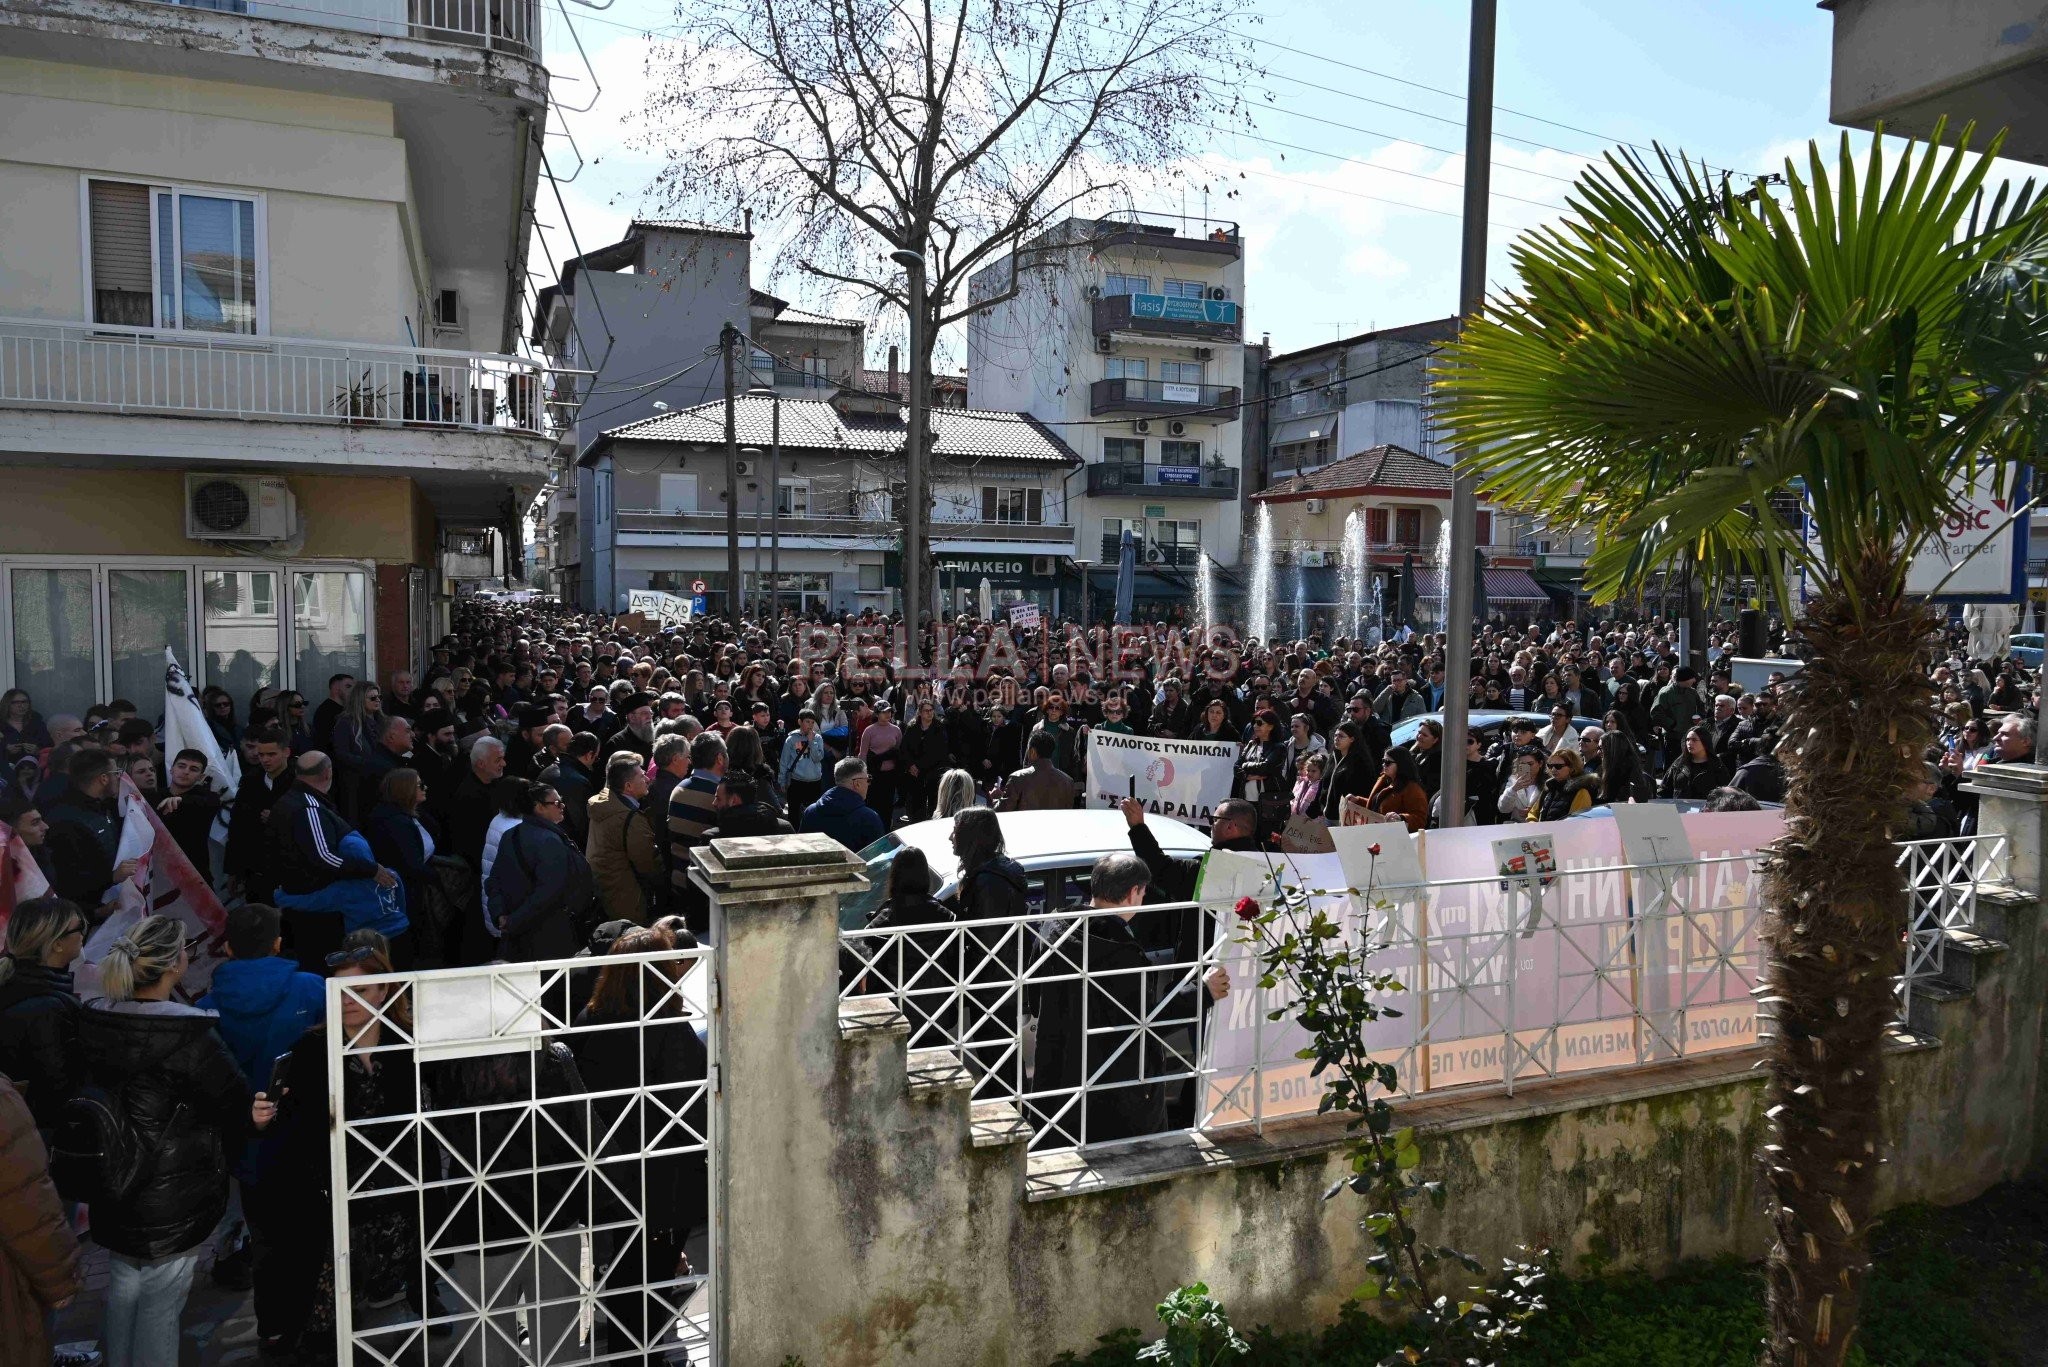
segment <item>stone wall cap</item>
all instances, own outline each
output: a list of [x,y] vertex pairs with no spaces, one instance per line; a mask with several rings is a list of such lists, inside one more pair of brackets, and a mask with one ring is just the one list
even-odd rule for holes
[[1962,791],[1985,795],[2048,798],[2048,768],[2033,764],[1995,763],[1982,765],[1972,772],[1969,781],[1962,785]]
[[822,832],[716,839],[689,852],[697,875],[715,888],[735,890],[804,885],[822,891],[850,885],[865,886],[865,864],[859,857]]

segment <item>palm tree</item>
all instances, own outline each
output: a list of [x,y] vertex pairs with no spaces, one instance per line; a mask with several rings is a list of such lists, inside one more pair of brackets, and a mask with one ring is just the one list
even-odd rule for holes
[[[1706,573],[1750,574],[1773,592],[1811,651],[1786,715],[1787,827],[1766,868],[1762,1007],[1771,1035],[1767,1091],[1771,1133],[1760,1159],[1777,1239],[1768,1259],[1769,1367],[1819,1367],[1844,1361],[1857,1322],[1878,1145],[1879,1075],[1908,910],[1891,848],[1931,730],[1925,667],[1934,615],[1906,583],[1909,562],[1982,470],[2009,475],[2038,453],[2048,340],[2038,282],[2048,265],[2048,226],[2031,190],[1985,192],[1993,147],[1976,157],[1935,133],[1933,146],[1909,147],[1890,166],[1880,134],[1857,165],[1845,136],[1833,174],[1815,145],[1803,170],[1788,159],[1782,184],[1737,193],[1684,156],[1612,154],[1576,184],[1565,220],[1522,238],[1512,252],[1520,289],[1491,301],[1448,354],[1444,383],[1456,436],[1494,499],[1597,534],[1587,587],[1608,602],[1689,556]],[[1803,487],[1810,531],[1771,513],[1771,494]],[[1794,606],[1791,585],[1803,569],[1810,596]]]

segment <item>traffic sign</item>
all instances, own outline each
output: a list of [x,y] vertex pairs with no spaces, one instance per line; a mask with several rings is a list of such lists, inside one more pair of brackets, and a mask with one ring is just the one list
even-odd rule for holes
[[691,588],[692,595],[703,595],[708,591],[708,587],[705,581],[700,578],[692,581]]

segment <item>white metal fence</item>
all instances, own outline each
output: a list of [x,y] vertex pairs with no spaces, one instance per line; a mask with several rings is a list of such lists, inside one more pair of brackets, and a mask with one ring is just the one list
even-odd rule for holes
[[1950,932],[1976,929],[1979,886],[2009,881],[2009,843],[2004,834],[1900,842],[1898,861],[1911,900],[1904,971],[1898,982],[1900,1020],[1908,1018],[1915,987],[1943,974]]
[[[341,1362],[422,1365],[715,1362],[712,1252],[704,1240],[712,1222],[716,1038],[704,1002],[712,951],[699,950],[329,979],[326,1029],[337,1349]],[[604,1009],[583,1010],[596,991]]]
[[[887,997],[909,1022],[911,1050],[948,1050],[968,1068],[978,1118],[1028,1125],[1035,1149],[1064,1148],[1180,1130],[1248,1124],[1315,1112],[1324,1086],[1298,1052],[1309,1040],[1292,1018],[1267,1019],[1289,1000],[1284,987],[1260,988],[1257,954],[1228,908],[1179,904],[1141,909],[1128,925],[1119,911],[1076,910],[1006,919],[856,929],[842,932],[841,997]],[[1501,1085],[1651,1064],[1757,1044],[1761,859],[1753,853],[1670,865],[1614,865],[1560,870],[1549,879],[1475,879],[1357,895],[1308,889],[1354,944],[1373,943],[1373,968],[1393,971],[1402,988],[1376,998],[1390,1013],[1366,1029],[1368,1052],[1395,1065],[1403,1096],[1479,1084]],[[1899,858],[1914,902],[1901,994],[1940,969],[1940,931],[1974,925],[1976,885],[2005,876],[2002,837],[1903,844]],[[1229,990],[1218,999],[1207,982],[1221,968]]]
[[235,334],[219,334],[0,317],[0,404],[358,425],[542,432],[550,430],[550,381],[582,372],[554,371],[541,360],[496,354]]

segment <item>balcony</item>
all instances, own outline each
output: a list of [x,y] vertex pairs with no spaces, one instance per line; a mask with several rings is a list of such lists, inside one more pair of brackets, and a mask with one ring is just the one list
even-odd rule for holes
[[429,428],[551,436],[550,404],[541,401],[556,376],[588,373],[556,371],[542,361],[505,355],[234,334],[216,334],[0,317],[0,406],[333,425],[338,427]]
[[170,7],[302,24],[327,29],[443,43],[505,52],[537,63],[541,52],[540,0],[325,0],[325,4],[308,0],[217,0],[191,4],[186,0],[150,0]]
[[1314,416],[1342,408],[1344,404],[1344,386],[1338,385],[1321,387],[1283,395],[1272,399],[1270,416],[1275,420]]
[[1214,421],[1232,421],[1237,419],[1240,391],[1237,387],[1118,378],[1094,381],[1090,389],[1090,415],[1113,413],[1140,413],[1198,417]]
[[1241,259],[1243,249],[1239,226],[1234,222],[1187,218],[1178,215],[1139,213],[1094,221],[1087,240],[1098,251],[1119,247],[1136,247],[1168,257],[1213,262]]
[[1162,498],[1235,499],[1238,495],[1239,471],[1227,466],[1168,466],[1149,464],[1105,462],[1088,466],[1088,494],[1092,496],[1137,496]]
[[[990,540],[1040,544],[1053,548],[1072,544],[1073,526],[1063,523],[1031,523],[952,520],[934,517],[929,527],[933,541]],[[876,546],[893,545],[903,532],[900,520],[848,515],[782,516],[779,525],[782,538],[838,538],[867,541]],[[629,533],[656,533],[725,536],[727,528],[724,510],[712,512],[623,508],[618,511],[618,531]],[[755,519],[754,510],[743,502],[740,514],[740,534],[751,543]],[[771,529],[771,519],[764,509],[759,522],[764,538]]]
[[1242,337],[1241,309],[1235,301],[1171,297],[1161,294],[1108,295],[1093,301],[1092,329],[1097,336],[1120,332],[1194,341],[1239,342]]

